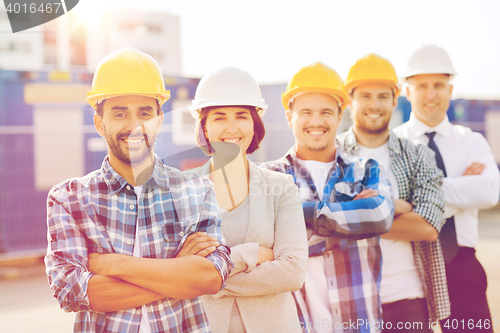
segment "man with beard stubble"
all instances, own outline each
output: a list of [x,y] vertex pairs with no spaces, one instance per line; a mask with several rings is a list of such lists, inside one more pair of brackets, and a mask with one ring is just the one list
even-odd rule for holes
[[298,306],[300,323],[291,323],[294,328],[306,328],[311,332],[379,332],[381,313],[379,293],[381,257],[378,237],[390,229],[394,213],[387,180],[380,177],[377,161],[370,159],[352,159],[343,155],[338,151],[335,136],[348,98],[343,89],[343,82],[336,71],[322,63],[317,62],[303,68],[292,77],[282,98],[288,121],[295,138],[295,145],[281,159],[263,164],[269,169],[293,175],[301,197],[308,236],[309,258],[304,287],[294,294]]
[[394,220],[390,231],[380,237],[383,261],[381,287],[380,292],[384,324],[383,332],[399,331],[412,332],[430,332],[438,325],[437,321],[450,315],[444,264],[441,247],[437,238],[444,221],[444,200],[441,188],[443,175],[437,167],[431,150],[426,146],[413,144],[410,140],[398,137],[388,128],[401,88],[393,65],[386,59],[376,54],[368,54],[357,61],[350,69],[347,79],[344,84],[350,99],[349,104],[354,125],[347,131],[338,136],[342,151],[348,155],[375,159],[387,171],[395,204]]
[[[89,104],[95,108],[94,121],[97,132],[107,141],[108,153],[100,169],[80,178],[72,178],[53,187],[49,193],[47,205],[48,247],[45,263],[50,286],[63,311],[76,313],[73,332],[211,332],[199,295],[218,293],[233,267],[225,241],[221,234],[217,203],[211,183],[203,178],[190,177],[164,165],[152,150],[163,121],[163,113],[160,107],[171,96],[164,88],[163,78],[157,63],[150,56],[132,48],[125,48],[107,56],[98,65],[88,97]],[[197,253],[190,245],[194,239],[198,243],[210,243],[202,253]]]

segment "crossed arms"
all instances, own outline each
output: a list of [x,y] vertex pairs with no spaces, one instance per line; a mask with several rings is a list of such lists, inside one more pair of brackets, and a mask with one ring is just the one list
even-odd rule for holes
[[[195,256],[155,259],[131,257],[123,248],[113,248],[106,233],[119,231],[105,229],[102,224],[95,222],[96,217],[92,209],[83,208],[73,196],[69,201],[67,191],[56,189],[49,194],[48,205],[48,225],[49,245],[45,261],[50,285],[62,308],[67,312],[87,311],[91,310],[104,312],[126,310],[168,297],[176,299],[189,299],[205,294],[218,292],[232,267],[227,247],[219,244],[221,239],[220,229],[220,221],[217,217],[216,212],[207,208],[211,201],[200,208],[201,213],[197,231],[204,231],[213,236],[220,237],[214,244],[215,248],[212,254],[206,258]],[[163,243],[164,239],[158,226],[151,237],[159,237],[157,244]],[[158,248],[152,255],[159,258]],[[168,246],[178,246],[173,242]],[[128,254],[112,253],[120,252]]]
[[357,240],[374,237],[385,233],[389,230],[392,224],[394,208],[389,189],[389,184],[387,178],[379,172],[378,164],[373,160],[369,160],[372,165],[366,170],[365,178],[362,185],[365,189],[361,191],[353,198],[349,200],[330,202],[325,204],[318,201],[307,201],[303,202],[304,217],[308,228],[312,229],[319,235],[353,239]]
[[[229,296],[255,296],[270,295],[298,290],[303,285],[307,263],[307,239],[300,198],[296,187],[291,176],[280,177],[281,183],[274,182],[274,184],[281,184],[280,188],[294,189],[290,191],[284,191],[272,194],[265,193],[270,214],[263,214],[263,220],[259,230],[260,236],[256,238],[249,238],[249,242],[238,244],[231,247],[231,258],[234,263],[235,267],[226,281],[224,288],[212,298],[217,298]],[[179,254],[188,253],[203,256],[209,253],[206,249],[211,247],[210,241],[215,241],[206,235],[192,235],[187,240]]]
[[472,133],[470,139],[467,160],[470,164],[461,177],[446,177],[443,182],[443,189],[445,197],[446,207],[445,211],[446,217],[454,216],[459,209],[486,209],[492,207],[498,203],[500,188],[500,174],[496,163],[487,140],[480,133]]
[[[381,237],[385,238],[410,241],[432,241],[436,240],[445,218],[452,216],[460,209],[475,209],[488,208],[497,203],[499,194],[499,176],[498,169],[492,155],[487,142],[482,136],[474,134],[474,148],[470,153],[467,159],[469,164],[461,176],[444,178],[442,182],[442,198],[438,198],[437,194],[441,189],[441,180],[438,174],[431,171],[436,168],[433,156],[430,163],[425,161],[429,154],[424,154],[424,163],[427,167],[419,168],[416,182],[410,203],[404,200],[398,199],[395,203],[395,216],[392,229]],[[440,202],[446,202],[444,213],[434,216],[428,213],[431,209],[422,209],[425,205],[429,206],[433,201],[436,206]]]
[[[406,188],[405,181],[408,184],[407,191],[402,191],[404,198],[395,200],[395,213],[393,224],[390,231],[382,236],[382,238],[407,241],[434,241],[438,238],[438,234],[444,222],[443,214],[444,212],[444,197],[441,187],[443,179],[443,174],[437,167],[434,156],[429,148],[425,145],[407,146],[407,153],[394,158],[402,159],[393,162],[393,166],[400,165],[408,165],[407,169],[399,170],[399,172],[394,171],[394,174],[399,175],[398,184],[400,179],[402,182],[397,186]],[[413,159],[406,159],[408,152],[415,158]],[[414,167],[410,166],[412,162]],[[405,159],[408,163],[404,163]]]
[[140,258],[117,254],[103,254],[91,253],[89,257],[89,269],[91,273],[95,274],[89,281],[87,292],[92,310],[104,312],[124,310],[139,306],[168,297],[178,299],[190,299],[205,294],[214,294],[220,290],[222,283],[222,278],[211,261],[199,256],[190,256],[168,259],[156,259]]

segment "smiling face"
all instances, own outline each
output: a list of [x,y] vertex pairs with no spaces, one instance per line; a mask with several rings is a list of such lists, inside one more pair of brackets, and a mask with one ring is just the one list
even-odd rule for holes
[[296,143],[296,149],[297,157],[306,160],[314,160],[327,162],[332,161],[335,157],[336,148],[335,143],[335,136],[342,116],[336,99],[327,94],[315,92],[310,92],[299,96],[290,104],[290,109],[287,113],[288,124],[292,128]]
[[350,104],[351,112],[356,130],[368,134],[379,134],[387,132],[392,113],[397,105],[397,100],[394,96],[392,89],[386,85],[378,83],[366,83],[356,87],[350,97]]
[[155,99],[142,96],[121,96],[108,99],[104,101],[102,116],[96,113],[94,116],[94,123],[99,134],[105,138],[108,146],[108,150],[111,166],[115,163],[119,163],[127,165],[138,165],[144,162],[148,157],[152,157],[153,151],[153,146],[163,121],[163,113],[158,111],[158,105]]
[[247,150],[251,143],[254,136],[254,122],[252,118],[251,111],[247,108],[235,106],[229,106],[225,107],[219,107],[211,109],[206,117],[205,130],[205,136],[209,142],[221,142],[232,143],[238,145],[243,155],[246,155]]
[[433,127],[439,124],[445,117],[450,104],[451,96],[453,87],[449,82],[449,75],[445,74],[422,74],[408,78],[407,97],[411,104],[412,111],[416,117],[418,119],[427,125]]

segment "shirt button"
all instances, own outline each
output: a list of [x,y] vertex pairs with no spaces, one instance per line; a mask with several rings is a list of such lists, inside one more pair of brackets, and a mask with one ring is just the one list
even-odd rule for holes
[[126,243],[127,245],[131,245],[132,243],[132,241],[131,240],[127,240]]
[[141,314],[141,310],[137,309],[136,312],[137,314]]
[[132,204],[128,207],[132,210],[133,210],[135,206]]
[[126,188],[128,190],[130,190],[131,189],[129,185],[127,185]]
[[179,232],[180,237],[183,237],[184,236],[184,232],[182,231]]

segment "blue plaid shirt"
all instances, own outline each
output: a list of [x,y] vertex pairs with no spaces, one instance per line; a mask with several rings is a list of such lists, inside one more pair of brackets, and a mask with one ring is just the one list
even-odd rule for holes
[[[388,181],[385,177],[381,177],[377,162],[370,159],[352,159],[338,155],[328,175],[322,200],[320,200],[315,186],[307,169],[301,166],[292,147],[283,158],[276,161],[264,163],[263,167],[292,175],[300,191],[309,239],[313,234],[320,236],[316,242],[309,244],[309,256],[324,256],[328,294],[334,323],[328,323],[338,332],[378,332],[376,322],[381,322],[381,306],[379,294],[381,275],[381,252],[379,244],[379,235],[388,231],[392,224],[394,209]],[[306,296],[303,291],[294,293],[298,305],[300,318],[306,328],[311,323],[304,300]],[[378,196],[366,199],[352,200],[356,195],[365,189],[373,189],[379,192]],[[363,325],[358,325],[358,319],[363,321]]]
[[[217,202],[211,184],[207,179],[183,174],[177,170],[163,165],[156,155],[152,177],[143,185],[143,195],[139,202],[132,186],[111,167],[107,158],[103,162],[102,167],[84,177],[71,179],[54,186],[49,193],[47,206],[48,240],[48,250],[45,259],[47,273],[50,285],[63,310],[76,313],[74,332],[138,332],[141,316],[140,311],[142,307],[122,311],[102,313],[91,310],[87,293],[88,281],[94,275],[88,271],[88,256],[90,252],[133,255],[136,222],[139,226],[143,257],[160,259],[174,258],[188,235],[194,232],[203,231],[218,238],[220,245],[208,258],[214,265],[225,282],[233,266],[229,256],[229,250],[221,233]],[[211,332],[200,298],[180,300],[167,297],[146,305],[152,332]]]

